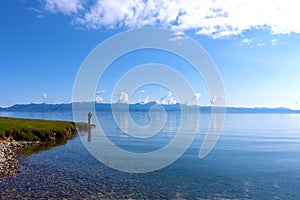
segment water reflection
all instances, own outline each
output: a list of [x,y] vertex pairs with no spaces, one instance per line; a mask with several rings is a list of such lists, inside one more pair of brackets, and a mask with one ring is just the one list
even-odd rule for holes
[[91,128],[89,128],[88,133],[88,142],[91,142]]
[[26,149],[21,151],[20,154],[25,156],[29,156],[35,153],[36,153],[52,149],[53,147],[65,145],[66,144],[68,140],[73,140],[76,136],[75,134],[67,138],[60,138],[49,142],[45,142],[38,145],[31,146]]
[[[225,126],[225,130],[213,151],[204,159],[198,159],[198,151],[209,125],[215,121],[209,114],[201,114],[201,133],[187,152],[173,164],[159,171],[142,174],[133,174],[123,173],[109,168],[98,161],[87,151],[79,137],[68,141],[66,145],[55,148],[49,147],[50,151],[46,151],[27,157],[21,161],[21,173],[17,174],[16,178],[9,178],[1,179],[0,186],[0,199],[136,199],[276,199],[300,199],[300,162],[299,158],[300,152],[300,115],[228,114]],[[99,118],[108,135],[115,135],[120,133],[116,127],[111,116],[106,113],[101,113]],[[171,130],[179,126],[180,114],[168,114],[169,127],[165,125],[165,130]],[[115,137],[115,142],[129,149],[134,147],[135,141],[130,138]],[[148,146],[154,146],[164,141],[165,137],[158,137]],[[91,143],[97,140],[97,133],[92,130]],[[88,132],[78,133],[85,135],[85,143],[88,139]],[[141,114],[132,114],[142,118],[147,115]],[[45,146],[33,152],[46,150]],[[53,146],[65,144],[61,142]],[[57,118],[62,117],[58,113]]]
[[119,124],[119,128],[125,133],[128,134],[129,128],[129,115],[127,113],[123,112],[118,112],[120,113],[116,113],[115,118],[116,121],[117,119],[117,124]]

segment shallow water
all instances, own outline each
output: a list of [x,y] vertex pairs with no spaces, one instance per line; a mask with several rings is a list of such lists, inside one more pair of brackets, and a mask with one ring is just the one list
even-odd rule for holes
[[[210,121],[210,114],[201,114],[200,130],[193,143],[183,156],[168,167],[153,172],[141,174],[129,174],[112,169],[99,162],[87,151],[79,137],[68,141],[67,144],[31,155],[22,157],[20,173],[14,178],[8,177],[0,180],[0,195],[2,199],[23,198],[51,198],[84,199],[114,198],[155,199],[159,198],[176,199],[293,199],[300,199],[300,115],[272,114],[227,114],[223,132],[217,144],[211,153],[203,159],[198,158],[199,148],[203,142],[204,134]],[[111,115],[106,113],[98,114],[103,129],[112,142],[124,149],[136,152],[149,152],[160,148],[169,142],[174,136],[179,125],[180,115],[175,112],[168,114],[166,125],[160,134],[150,140],[141,142],[127,136],[116,126]],[[72,113],[0,113],[3,116],[37,118],[67,120],[72,120]],[[139,124],[148,123],[147,115],[143,113],[133,113],[132,118]],[[81,133],[81,137],[84,141],[88,140],[88,133]],[[96,139],[92,131],[91,143]]]

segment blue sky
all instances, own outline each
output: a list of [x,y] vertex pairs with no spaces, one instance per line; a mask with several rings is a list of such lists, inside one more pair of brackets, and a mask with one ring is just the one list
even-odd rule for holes
[[[52,103],[62,103],[71,101],[74,81],[81,64],[90,51],[101,42],[113,35],[129,29],[148,27],[161,27],[181,31],[202,45],[217,65],[222,78],[226,92],[226,101],[229,106],[265,107],[286,107],[300,110],[300,34],[299,13],[292,1],[276,2],[271,4],[267,1],[259,5],[253,1],[243,0],[241,4],[237,6],[234,2],[226,3],[220,0],[214,1],[175,1],[162,1],[158,0],[140,1],[129,0],[124,3],[118,0],[114,1],[97,0],[93,1],[70,0],[11,0],[1,2],[0,11],[0,81],[0,106],[7,106],[19,103],[43,102]],[[117,60],[112,68],[103,79],[103,83],[99,83],[97,100],[104,102],[109,102],[112,88],[113,80],[117,80],[123,71],[117,67],[127,65],[127,69],[135,65],[154,61],[162,63],[166,60],[172,60],[170,55],[153,51],[145,51],[130,55],[125,59]],[[156,86],[145,86],[137,91],[131,99],[132,102],[143,100],[159,101],[165,96],[166,102],[175,98],[167,89]],[[165,63],[171,65],[181,65],[180,72],[189,78],[194,88],[195,92],[201,94],[198,100],[201,105],[210,105],[208,93],[202,80],[180,62],[170,62]]]

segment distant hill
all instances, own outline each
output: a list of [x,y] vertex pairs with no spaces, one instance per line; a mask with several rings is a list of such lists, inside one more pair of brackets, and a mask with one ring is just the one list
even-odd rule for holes
[[[0,112],[59,112],[72,112],[72,103],[62,104],[35,104],[17,104],[10,107],[4,108],[0,108]],[[258,108],[231,107],[227,107],[226,110],[227,113],[278,113],[287,114],[296,113],[300,114],[300,110],[293,110],[286,108],[264,108],[266,107]],[[166,111],[180,111],[181,109],[190,110],[196,107],[201,111],[199,112],[207,113],[211,112],[212,106],[192,106],[176,104],[171,104],[169,105],[162,105]],[[149,111],[152,106],[156,104],[154,101],[149,103],[145,104],[136,103],[138,104],[129,104],[129,111],[145,112]],[[96,111],[108,112],[112,111],[111,104],[105,103],[95,103],[95,107]],[[127,108],[128,104],[113,104],[114,108],[118,110],[123,111]],[[81,106],[83,111],[87,111],[84,109],[92,105],[95,102],[87,102],[83,103],[75,103]],[[218,108],[215,109],[218,110]]]
[[4,108],[0,108],[0,111],[11,112],[63,112],[72,111],[72,105],[71,103],[67,104],[44,104],[46,103],[40,104],[35,104],[31,103],[33,104],[17,104],[10,107]]

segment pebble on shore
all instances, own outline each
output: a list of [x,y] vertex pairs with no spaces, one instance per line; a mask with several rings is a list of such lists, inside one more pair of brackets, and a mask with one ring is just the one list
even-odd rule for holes
[[19,167],[18,164],[19,162],[17,158],[17,153],[31,146],[39,144],[41,142],[23,141],[0,141],[0,178],[2,178],[8,176],[12,176],[17,172]]

